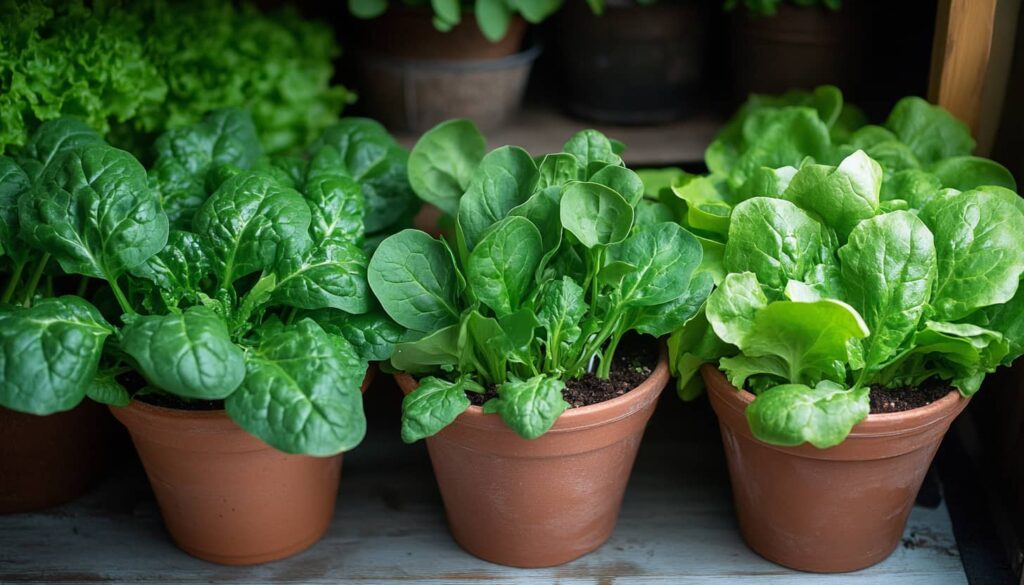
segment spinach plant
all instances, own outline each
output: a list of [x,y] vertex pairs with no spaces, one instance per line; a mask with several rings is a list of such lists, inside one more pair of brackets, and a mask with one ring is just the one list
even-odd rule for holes
[[[1019,286],[1024,267],[1024,204],[1015,192],[998,185],[976,185],[979,176],[973,168],[947,175],[966,188],[962,191],[934,182],[916,195],[903,186],[893,191],[893,199],[884,199],[884,166],[858,149],[833,166],[804,161],[799,168],[766,171],[783,180],[761,186],[759,195],[743,200],[730,210],[722,260],[724,277],[707,302],[705,314],[670,339],[674,367],[685,390],[701,362],[716,361],[734,385],[757,394],[746,415],[755,436],[772,444],[795,445],[807,442],[822,448],[841,443],[854,425],[869,415],[869,388],[876,384],[886,387],[916,386],[933,377],[948,380],[966,396],[976,392],[986,374],[1024,354],[1024,290]],[[893,116],[906,144],[912,144],[917,158],[956,155],[968,141],[932,125],[934,110],[915,101],[902,101]],[[903,107],[918,113],[901,117]]]
[[486,386],[495,385],[498,396],[484,404],[484,412],[497,414],[522,437],[534,439],[548,430],[567,406],[561,394],[567,380],[591,371],[607,379],[619,341],[629,330],[659,336],[678,328],[692,316],[711,290],[711,276],[698,272],[702,253],[697,239],[673,222],[648,221],[635,210],[643,197],[642,180],[621,163],[621,145],[590,129],[572,137],[561,152],[534,158],[517,146],[505,146],[484,154],[484,139],[470,121],[454,120],[440,124],[422,137],[410,154],[409,181],[420,196],[455,215],[455,246],[410,229],[383,240],[369,263],[368,282],[387,314],[408,330],[390,360],[394,368],[425,377],[403,403],[402,439],[411,442],[437,433],[471,405],[466,392],[483,392]]
[[[357,445],[365,431],[360,388],[369,355],[387,354],[391,346],[370,332],[394,329],[372,305],[366,278],[367,253],[363,251],[364,186],[352,177],[342,151],[325,136],[308,161],[263,158],[250,117],[240,110],[215,111],[197,126],[173,130],[157,141],[158,158],[149,174],[131,155],[98,141],[75,147],[75,124],[46,144],[59,145],[34,158],[48,162],[38,181],[22,180],[16,169],[3,186],[32,183],[17,194],[17,221],[4,214],[5,249],[56,260],[63,271],[100,280],[108,286],[115,302],[106,317],[79,296],[46,299],[21,308],[3,307],[0,317],[6,323],[0,338],[0,405],[43,415],[72,407],[87,393],[99,401],[123,404],[129,399],[117,376],[134,369],[150,384],[141,392],[163,392],[184,399],[224,400],[226,413],[246,430],[283,452],[330,455]],[[5,169],[19,166],[26,178],[35,173],[31,158],[17,166],[5,160]],[[40,358],[25,360],[27,348]],[[354,138],[344,148],[355,149]]]
[[[429,8],[433,13],[433,27],[440,32],[448,32],[461,23],[464,12],[470,12],[475,19],[480,31],[486,39],[494,44],[504,39],[508,31],[510,20],[517,15],[531,23],[540,23],[561,8],[562,0],[520,0],[514,3],[503,0],[433,0],[402,0],[401,5],[416,8]],[[361,19],[371,19],[383,15],[389,8],[389,0],[348,0],[348,8],[352,15]]]

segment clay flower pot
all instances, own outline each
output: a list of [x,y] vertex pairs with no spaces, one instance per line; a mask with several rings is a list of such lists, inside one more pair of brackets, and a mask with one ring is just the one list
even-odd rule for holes
[[92,487],[103,475],[108,466],[107,456],[111,451],[109,443],[116,426],[104,407],[90,400],[85,400],[78,406],[68,411],[45,416],[32,415],[0,408],[0,509],[0,514],[27,512],[59,505],[75,499]]
[[818,572],[845,572],[864,568],[884,560],[898,545],[909,514],[930,463],[952,421],[969,402],[955,391],[930,405],[900,413],[874,414],[855,426],[846,440],[837,446],[821,450],[807,444],[796,447],[782,447],[767,444],[751,436],[744,410],[755,397],[749,392],[737,390],[716,367],[705,364],[701,372],[708,389],[709,399],[719,419],[741,532],[749,547],[768,560],[799,570]]
[[[484,415],[480,407],[472,406],[449,426],[426,441],[453,537],[462,548],[483,560],[519,567],[544,567],[566,563],[596,549],[608,539],[616,523],[625,489],[645,427],[669,378],[667,359],[663,351],[656,369],[644,383],[620,397],[602,403],[565,411],[547,433],[535,440],[522,439],[496,415]],[[406,395],[419,385],[410,375],[396,374],[396,380]]]
[[[222,411],[192,411],[158,407],[134,400],[128,407],[110,409],[129,431],[151,484],[168,531],[179,548],[196,557],[221,564],[244,565],[263,563],[287,557],[307,548],[320,539],[332,520],[340,476],[342,456],[321,457],[287,454],[276,450],[242,429]],[[363,384],[364,392],[373,376],[374,370],[370,368]]]

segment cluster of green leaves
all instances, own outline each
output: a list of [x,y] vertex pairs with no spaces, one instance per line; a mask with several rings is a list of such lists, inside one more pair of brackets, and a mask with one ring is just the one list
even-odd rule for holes
[[[725,10],[730,11],[734,10],[741,5],[750,13],[762,17],[770,17],[776,14],[780,5],[786,0],[725,0],[724,5]],[[799,7],[804,8],[822,7],[832,11],[838,11],[842,5],[842,0],[787,0],[792,4]]]
[[[915,386],[932,377],[948,380],[966,396],[976,392],[986,374],[1024,353],[1024,291],[1018,286],[1024,269],[1024,207],[1009,173],[995,162],[968,155],[974,144],[965,127],[947,113],[913,97],[898,102],[885,125],[855,128],[844,143],[833,147],[830,136],[847,133],[837,125],[842,117],[832,88],[821,88],[804,96],[813,106],[748,106],[708,150],[709,177],[650,175],[651,188],[674,181],[666,190],[680,197],[683,222],[700,228],[717,261],[718,288],[709,298],[704,312],[670,338],[671,359],[684,398],[695,396],[701,388],[694,375],[699,364],[715,360],[736,387],[747,387],[758,396],[746,412],[754,434],[766,442],[787,445],[809,442],[821,448],[838,444],[869,411],[868,390],[874,384],[890,387]],[[834,166],[814,161],[840,158]]]
[[[168,131],[154,146],[159,155],[149,172],[129,153],[112,147],[82,123],[67,119],[44,123],[15,158],[0,157],[0,240],[7,283],[0,308],[0,405],[42,415],[72,408],[85,396],[121,406],[130,399],[118,376],[134,370],[150,385],[136,392],[164,392],[185,399],[224,400],[227,414],[246,430],[283,452],[330,455],[357,445],[365,431],[360,388],[369,360],[386,358],[400,331],[375,308],[366,281],[367,253],[362,249],[365,184],[354,175],[373,162],[379,127],[365,120],[341,120],[310,148],[308,160],[263,156],[251,117],[242,110],[213,111],[198,125]],[[99,281],[93,305],[79,295],[54,296],[38,289],[39,278],[48,270]]]
[[41,122],[67,115],[79,117],[92,126],[139,155],[153,133],[197,122],[209,110],[225,107],[249,107],[266,148],[274,153],[307,144],[335,120],[343,105],[354,97],[341,86],[331,86],[332,59],[339,53],[329,28],[300,19],[292,10],[266,15],[247,5],[238,8],[228,0],[203,0],[195,2],[160,0],[97,2],[46,0],[5,0],[0,5],[0,118],[0,153],[8,146],[24,144],[29,133]]
[[641,179],[621,163],[621,145],[590,129],[574,135],[560,152],[534,158],[517,146],[504,146],[485,154],[485,139],[470,121],[454,120],[440,124],[420,138],[409,158],[409,181],[419,196],[455,217],[455,248],[420,231],[406,230],[383,241],[369,263],[368,282],[386,312],[408,331],[390,359],[394,368],[425,377],[403,403],[403,438],[410,442],[437,433],[470,405],[466,392],[483,392],[487,385],[495,385],[498,397],[484,404],[484,412],[497,413],[521,436],[533,439],[547,431],[567,406],[561,394],[566,381],[590,371],[607,378],[619,340],[630,330],[659,337],[680,327],[695,314],[712,288],[712,277],[698,270],[702,258],[699,242],[679,225],[638,211],[644,195]]
[[[536,24],[542,22],[561,7],[563,0],[401,0],[403,6],[424,8],[428,7],[432,10],[434,27],[441,32],[447,32],[462,22],[463,11],[468,11],[473,15],[482,34],[491,42],[498,42],[506,37],[510,21],[515,15],[519,15],[528,22]],[[348,0],[348,9],[355,16],[362,19],[371,19],[383,15],[389,8],[388,0]]]

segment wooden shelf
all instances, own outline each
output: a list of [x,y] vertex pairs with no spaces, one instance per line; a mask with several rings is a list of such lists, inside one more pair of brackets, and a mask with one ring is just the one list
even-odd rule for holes
[[967,584],[945,506],[913,509],[903,544],[884,563],[857,573],[830,576],[793,572],[760,558],[745,546],[737,531],[717,427],[707,404],[683,405],[667,390],[644,440],[615,534],[600,550],[562,567],[532,570],[512,569],[484,562],[462,551],[450,538],[425,446],[401,444],[390,405],[380,420],[371,420],[371,433],[360,447],[346,455],[335,520],[324,539],[307,551],[288,559],[256,567],[225,567],[198,560],[178,550],[167,537],[146,479],[135,462],[128,462],[112,477],[80,501],[42,513],[0,516],[0,583],[150,583],[173,584],[222,583],[268,584],[273,583],[417,583],[443,585],[454,583],[594,584],[777,583],[838,584]]
[[[600,124],[574,118],[550,108],[527,108],[503,128],[486,133],[490,149],[508,144],[521,146],[534,155],[560,151],[565,142],[577,131],[588,128],[593,128],[626,144],[627,148],[623,156],[628,165],[637,167],[650,166],[665,166],[702,162],[705,149],[722,125],[722,120],[703,114],[698,114],[672,123],[652,126],[619,126]],[[411,148],[415,143],[419,134],[401,133],[396,136],[402,145]]]

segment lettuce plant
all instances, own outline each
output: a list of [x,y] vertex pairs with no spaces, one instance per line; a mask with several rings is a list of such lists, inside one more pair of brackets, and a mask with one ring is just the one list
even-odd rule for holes
[[[508,30],[510,19],[517,15],[534,24],[542,22],[561,7],[562,0],[522,0],[515,2],[508,2],[504,0],[476,0],[472,2],[459,0],[403,0],[402,5],[421,8],[429,7],[432,11],[434,28],[441,32],[448,32],[462,21],[463,12],[468,11],[473,15],[482,34],[491,42],[496,43],[505,38]],[[371,19],[380,16],[386,12],[389,5],[388,0],[348,0],[348,9],[356,17],[362,19]]]
[[[987,184],[970,164],[912,196],[909,190],[893,189],[893,199],[883,199],[884,167],[859,149],[832,166],[806,161],[798,168],[768,170],[756,196],[743,200],[730,210],[722,259],[723,279],[706,304],[705,314],[671,337],[670,348],[682,388],[687,388],[699,363],[714,360],[737,388],[749,388],[757,397],[746,411],[752,432],[766,442],[783,445],[809,443],[822,448],[838,444],[869,412],[869,388],[876,384],[886,387],[916,386],[933,377],[949,381],[965,396],[976,392],[986,374],[1024,354],[1024,290],[1019,285],[1024,268],[1024,203],[1011,189]],[[967,141],[922,123],[913,130],[895,125],[919,161],[930,151],[933,164],[940,166]],[[917,101],[903,101],[889,120],[915,120],[898,115],[902,107],[922,111]],[[942,188],[942,180],[954,180],[966,189]]]
[[41,122],[73,115],[141,156],[153,133],[195,123],[209,110],[225,107],[247,107],[251,111],[265,147],[274,153],[304,146],[334,121],[342,107],[354,97],[341,86],[331,85],[332,60],[338,52],[331,30],[316,23],[301,20],[292,10],[266,15],[247,5],[237,7],[228,0],[100,2],[41,0],[5,0],[0,17],[0,123],[0,154],[8,145],[23,145],[30,131]]
[[455,248],[420,231],[406,230],[383,240],[370,261],[367,280],[389,317],[408,330],[390,360],[394,368],[422,376],[419,387],[403,403],[402,439],[410,442],[435,434],[471,405],[466,392],[483,392],[486,386],[495,386],[498,396],[484,404],[484,412],[497,414],[522,437],[534,439],[547,431],[567,406],[561,394],[566,381],[591,371],[607,379],[619,341],[630,331],[660,336],[681,326],[699,309],[713,284],[710,275],[698,271],[702,252],[696,239],[679,225],[636,213],[644,193],[641,179],[622,164],[619,144],[590,129],[573,136],[561,151],[535,159],[518,146],[504,146],[485,154],[484,139],[470,121],[458,120],[443,123],[421,137],[409,159],[410,182],[418,194],[455,216]]
[[[126,404],[130,393],[119,383],[124,372],[137,371],[149,385],[137,393],[162,392],[184,399],[223,400],[228,415],[246,430],[283,452],[330,455],[357,445],[365,431],[360,388],[370,354],[388,353],[389,347],[350,332],[389,326],[374,314],[365,274],[368,257],[363,250],[363,188],[352,176],[344,153],[359,149],[357,137],[339,147],[331,143],[329,130],[308,161],[263,158],[252,121],[244,111],[215,111],[197,126],[173,130],[157,141],[160,155],[149,174],[131,154],[109,146],[82,124],[65,119],[45,124],[16,159],[1,158],[0,204],[7,285],[4,302],[20,298],[19,304],[0,307],[0,405],[42,415],[71,408],[86,395],[105,403]],[[38,299],[37,276],[53,260],[62,272],[103,282],[95,306],[78,295]],[[341,120],[337,128],[363,122]]]

